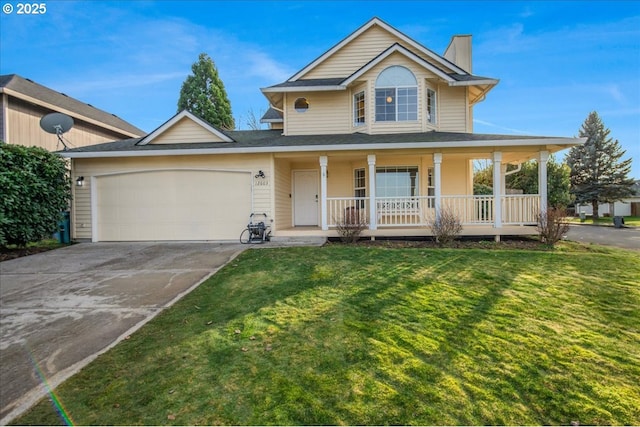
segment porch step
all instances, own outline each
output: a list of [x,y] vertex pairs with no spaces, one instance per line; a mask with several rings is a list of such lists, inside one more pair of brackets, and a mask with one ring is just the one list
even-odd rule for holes
[[271,236],[268,246],[280,246],[278,245],[287,246],[321,246],[325,244],[327,240],[326,236]]

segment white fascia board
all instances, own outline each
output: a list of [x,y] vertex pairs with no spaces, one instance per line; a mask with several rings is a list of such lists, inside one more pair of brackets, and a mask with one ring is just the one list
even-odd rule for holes
[[342,91],[346,90],[346,85],[328,85],[326,86],[308,86],[286,87],[269,87],[259,89],[264,93],[272,93],[295,92],[311,92],[334,91]]
[[184,117],[188,118],[219,138],[224,142],[235,142],[230,138],[211,125],[186,110],[182,110],[162,125],[139,141],[137,145],[147,145],[157,137],[169,129]]
[[285,146],[250,147],[240,147],[213,149],[209,148],[193,149],[155,150],[132,151],[94,152],[58,152],[63,158],[98,158],[131,157],[174,156],[189,155],[236,154],[253,154],[299,152],[324,152],[380,150],[468,148],[503,147],[551,145],[567,147],[584,144],[587,138],[533,138],[531,139],[464,141],[420,142],[359,144],[327,145]]
[[366,31],[374,25],[378,25],[382,28],[399,38],[403,41],[419,51],[447,68],[451,69],[455,72],[462,74],[468,74],[468,72],[460,68],[454,64],[448,61],[444,62],[443,58],[428,49],[419,43],[377,18],[374,18],[344,39],[304,68],[287,80],[290,81],[295,81],[299,79],[336,52]]
[[402,46],[397,44],[394,44],[380,55],[343,81],[343,85],[348,85],[384,60],[392,54],[397,52],[401,54],[437,75],[446,81],[447,81],[450,86],[455,80],[447,74],[430,63]]
[[8,88],[2,88],[2,92],[12,97],[17,98],[53,111],[59,112],[93,125],[133,138],[141,137],[142,135],[125,130],[118,127],[110,125],[98,120],[90,118],[82,114],[48,103],[36,98],[29,96]]
[[465,86],[488,85],[496,85],[500,82],[499,81],[498,79],[485,79],[481,80],[458,81],[455,80],[448,82],[448,86]]

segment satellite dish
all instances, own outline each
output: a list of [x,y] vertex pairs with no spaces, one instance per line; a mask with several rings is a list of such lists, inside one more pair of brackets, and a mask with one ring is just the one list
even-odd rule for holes
[[40,122],[40,126],[45,132],[57,135],[58,139],[63,145],[65,150],[69,149],[63,140],[62,135],[67,132],[72,128],[74,123],[73,119],[69,116],[64,114],[55,112],[48,114],[41,118]]

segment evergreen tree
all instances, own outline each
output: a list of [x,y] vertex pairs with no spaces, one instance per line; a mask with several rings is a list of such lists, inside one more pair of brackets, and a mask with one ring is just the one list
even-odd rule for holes
[[621,160],[625,153],[618,141],[609,137],[610,131],[603,123],[598,115],[594,110],[586,119],[579,132],[579,136],[588,138],[584,145],[573,147],[567,157],[567,162],[571,170],[571,191],[575,196],[577,203],[591,203],[593,210],[593,217],[598,219],[598,211],[599,203],[613,203],[633,194],[633,179],[627,177],[631,168],[631,159]]
[[201,53],[197,62],[192,65],[192,75],[187,76],[186,80],[183,82],[178,103],[178,112],[185,109],[214,126],[218,128],[231,130],[234,129],[235,125],[231,109],[231,105],[222,81],[219,76],[215,65],[212,59],[205,53]]

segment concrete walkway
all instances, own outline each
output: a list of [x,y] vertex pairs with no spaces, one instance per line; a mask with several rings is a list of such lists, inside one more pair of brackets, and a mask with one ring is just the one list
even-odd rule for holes
[[45,379],[52,389],[133,332],[198,285],[250,246],[230,243],[83,243],[60,249],[0,263],[0,425],[5,425],[46,394]]

